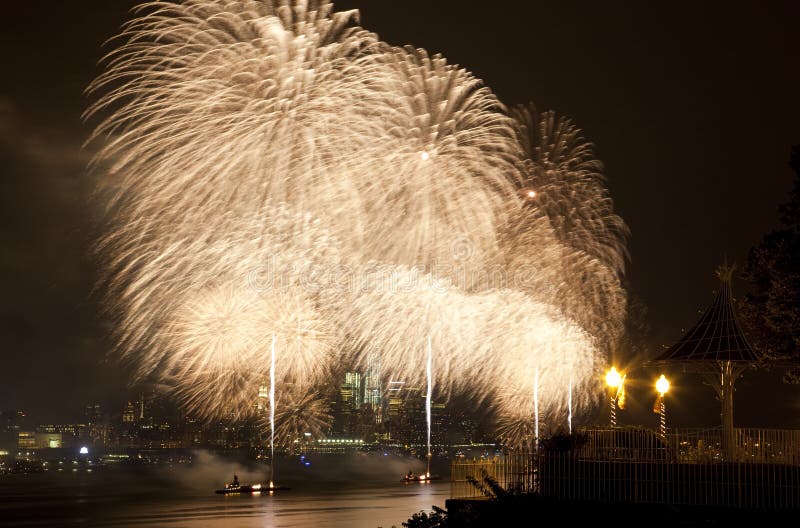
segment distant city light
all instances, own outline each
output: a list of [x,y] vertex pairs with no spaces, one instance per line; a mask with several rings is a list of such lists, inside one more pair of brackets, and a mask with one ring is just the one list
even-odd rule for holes
[[85,455],[89,453],[88,447],[84,446],[82,446],[79,451],[80,454]]

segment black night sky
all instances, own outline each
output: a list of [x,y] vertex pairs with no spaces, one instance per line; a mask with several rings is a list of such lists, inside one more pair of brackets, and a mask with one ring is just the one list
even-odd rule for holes
[[[361,8],[363,25],[393,44],[409,44],[443,54],[481,78],[508,104],[531,102],[571,117],[594,143],[605,167],[616,208],[631,227],[629,290],[648,307],[652,355],[679,337],[709,302],[716,284],[713,271],[724,257],[742,264],[749,248],[777,223],[777,206],[786,199],[792,177],[788,162],[791,144],[800,144],[800,71],[798,67],[800,3],[790,0],[763,2],[524,2],[500,0],[486,3],[365,0],[336,2],[337,8]],[[0,42],[3,69],[0,90],[0,166],[3,172],[0,277],[2,282],[0,388],[0,410],[24,408],[37,418],[65,421],[77,416],[88,401],[116,402],[125,397],[126,367],[107,361],[109,327],[99,315],[91,243],[100,229],[101,209],[90,197],[95,184],[87,175],[86,165],[92,154],[81,148],[90,130],[79,118],[88,103],[83,90],[97,73],[105,39],[115,35],[136,1],[85,0],[69,2],[51,1],[4,4]],[[800,388],[780,385],[780,374],[747,376],[739,385],[736,419],[754,425],[800,425]],[[713,393],[696,379],[681,377],[673,406],[678,417],[688,407],[714,421]],[[766,403],[775,413],[757,410]]]

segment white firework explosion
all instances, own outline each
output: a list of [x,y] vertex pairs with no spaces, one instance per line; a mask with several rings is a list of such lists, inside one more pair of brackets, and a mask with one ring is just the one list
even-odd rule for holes
[[[106,272],[107,306],[116,319],[121,354],[135,364],[137,375],[171,383],[188,407],[205,416],[247,412],[268,364],[271,335],[275,333],[279,390],[307,392],[326,382],[332,362],[367,362],[360,350],[379,350],[385,375],[416,382],[423,378],[426,339],[432,339],[436,391],[443,395],[458,392],[489,403],[507,418],[527,412],[532,396],[532,372],[541,372],[539,409],[545,415],[563,410],[566,379],[574,378],[576,407],[592,404],[597,372],[617,336],[626,300],[619,279],[623,267],[625,226],[614,213],[591,149],[568,122],[518,112],[513,120],[490,90],[468,72],[422,50],[392,47],[357,25],[357,12],[334,12],[331,2],[291,0],[191,0],[147,3],[122,33],[123,44],[107,57],[107,69],[89,89],[99,97],[86,116],[102,116],[92,139],[104,142],[94,167],[107,167],[113,225],[99,245]],[[526,198],[527,189],[536,189],[536,202]]]

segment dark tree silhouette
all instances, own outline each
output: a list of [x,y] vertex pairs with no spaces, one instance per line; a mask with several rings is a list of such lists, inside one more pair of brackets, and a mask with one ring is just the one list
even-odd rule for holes
[[800,145],[792,147],[790,163],[795,175],[788,202],[780,206],[780,227],[764,236],[760,244],[750,250],[743,276],[750,286],[748,294],[740,305],[742,318],[753,345],[769,360],[796,362],[798,366],[792,369],[786,377],[786,381],[800,384]]
[[414,514],[409,520],[402,523],[402,526],[406,528],[445,528],[448,526],[447,515],[447,511],[434,505],[433,510],[429,513],[422,511]]

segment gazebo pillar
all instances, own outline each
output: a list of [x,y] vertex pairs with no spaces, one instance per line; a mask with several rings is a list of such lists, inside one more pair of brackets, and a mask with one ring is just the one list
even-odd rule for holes
[[736,456],[736,451],[733,416],[733,398],[735,379],[734,371],[730,361],[726,361],[721,364],[720,375],[720,384],[719,397],[721,405],[721,418],[722,428],[721,447],[723,456],[725,461],[732,461]]

